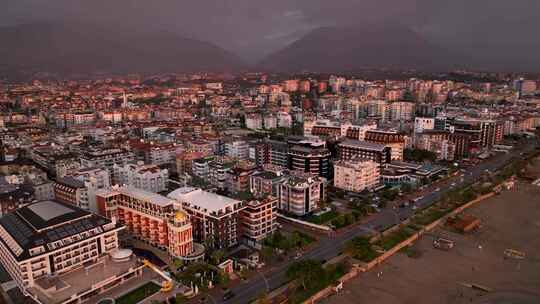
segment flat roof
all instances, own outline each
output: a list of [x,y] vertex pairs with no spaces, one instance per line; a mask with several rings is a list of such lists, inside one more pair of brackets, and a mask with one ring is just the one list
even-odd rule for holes
[[382,144],[364,141],[354,140],[348,139],[339,144],[342,145],[351,146],[372,150],[383,151],[386,146]]
[[26,222],[32,226],[36,230],[41,230],[67,222],[72,221],[90,214],[89,212],[71,205],[66,204],[55,201],[42,201],[17,209],[15,212]]
[[164,207],[174,204],[174,201],[164,196],[151,192],[141,189],[130,186],[118,188],[118,192],[127,195],[146,201],[148,201],[159,206]]
[[39,216],[40,216],[43,221],[48,221],[54,218],[74,212],[76,210],[66,207],[68,206],[63,205],[50,201],[43,201],[28,206],[29,209]]
[[213,212],[217,212],[222,209],[236,204],[241,202],[241,201],[224,196],[201,190],[203,189],[188,187],[184,187],[175,190],[168,194],[169,198],[188,203],[194,206],[200,207],[201,209],[205,209],[209,213]]

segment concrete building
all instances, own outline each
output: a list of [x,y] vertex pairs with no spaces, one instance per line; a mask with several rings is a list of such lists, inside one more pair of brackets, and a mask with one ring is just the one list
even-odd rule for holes
[[0,261],[25,296],[29,296],[38,303],[46,304],[61,303],[78,303],[86,301],[97,301],[96,296],[142,274],[143,264],[134,259],[130,254],[126,254],[121,263],[115,261],[114,256],[118,256],[118,231],[125,228],[115,222],[76,207],[54,201],[41,201],[21,208],[0,218]]
[[279,167],[268,165],[263,168],[263,170],[255,173],[250,176],[250,192],[257,197],[264,197],[268,195],[279,197],[281,189],[280,186],[286,177],[287,172]]
[[82,167],[89,168],[97,167],[102,168],[106,168],[111,176],[113,176],[114,170],[113,168],[114,164],[126,164],[134,162],[135,158],[133,153],[124,149],[112,148],[108,149],[90,149],[83,152],[80,158],[81,164]]
[[490,148],[494,145],[501,143],[503,139],[504,125],[502,122],[494,120],[484,119],[462,118],[453,120],[451,123],[455,134],[462,134],[471,136],[470,149],[470,153],[476,153]]
[[295,172],[291,175],[286,177],[280,185],[279,202],[278,208],[282,211],[299,216],[305,215],[317,209],[320,203],[325,197],[325,179],[312,174],[299,172]]
[[99,213],[105,216],[117,218],[119,222],[125,225],[128,231],[133,237],[162,250],[167,251],[170,256],[186,260],[195,260],[201,258],[204,252],[193,243],[193,239],[192,226],[188,215],[178,206],[174,200],[165,197],[151,192],[131,187],[120,187],[115,189],[98,193],[98,205]]
[[252,200],[247,202],[244,209],[241,212],[241,233],[245,242],[250,246],[259,247],[261,246],[261,242],[275,231],[277,227],[276,212],[278,200],[276,197],[269,196],[260,200]]
[[423,130],[434,130],[435,128],[435,118],[427,117],[417,117],[415,118],[414,131],[416,133],[421,133],[425,131]]
[[78,158],[75,154],[58,149],[52,148],[48,146],[43,146],[32,148],[30,154],[30,158],[38,164],[49,173],[54,176],[59,177],[64,177],[69,173],[79,169],[81,164]]
[[88,191],[83,181],[76,179],[71,176],[65,176],[67,177],[57,179],[54,185],[54,195],[56,200],[63,203],[73,205],[85,210],[89,210],[90,209],[88,197]]
[[244,161],[240,161],[236,164],[229,170],[227,170],[226,177],[226,187],[230,192],[235,193],[239,193],[249,191],[249,186],[250,176],[255,173],[258,167],[255,163],[246,160]]
[[241,159],[247,159],[249,156],[249,145],[245,140],[235,139],[225,144],[225,155],[226,155],[232,158]]
[[246,114],[245,116],[245,120],[246,128],[251,129],[258,130],[263,129],[263,120],[260,113],[254,113],[252,114]]
[[375,188],[380,183],[380,165],[372,160],[367,160],[359,158],[355,158],[347,161],[337,161],[334,165],[334,187],[348,191],[359,192]]
[[83,200],[79,202],[78,206],[82,208],[93,212],[97,212],[96,198],[96,194],[98,190],[103,189],[109,189],[111,186],[111,178],[108,171],[104,169],[100,168],[83,168],[76,172],[71,175],[70,176],[77,180],[83,182],[86,194],[86,202],[82,196]]
[[144,165],[141,161],[136,164],[114,165],[113,167],[115,183],[122,186],[126,185],[141,189],[150,192],[158,193],[159,192],[166,191],[169,177],[169,173],[167,169],[162,169],[156,165]]
[[403,152],[405,145],[406,138],[404,134],[394,130],[370,130],[365,133],[365,141],[375,143],[382,144],[390,148],[391,152],[391,159],[399,161],[403,159]]
[[358,157],[372,160],[380,164],[390,162],[391,160],[391,149],[385,145],[377,143],[368,142],[364,141],[350,140],[346,140],[338,144],[337,151],[338,156],[339,160],[349,160]]
[[175,190],[167,195],[170,198],[176,200],[181,207],[190,217],[193,228],[193,238],[197,241],[203,243],[212,248],[226,248],[231,247],[239,243],[240,239],[240,212],[245,208],[245,204],[241,201],[216,194],[204,191],[198,188],[184,187]]

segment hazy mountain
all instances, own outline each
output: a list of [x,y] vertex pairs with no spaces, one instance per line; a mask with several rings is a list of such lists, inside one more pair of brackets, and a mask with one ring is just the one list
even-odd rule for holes
[[9,71],[25,70],[62,73],[115,72],[174,72],[207,70],[212,71],[228,71],[241,68],[243,64],[238,57],[210,43],[182,37],[166,32],[142,32],[129,29],[107,28],[94,25],[82,24],[63,24],[39,23],[0,28],[0,40],[3,44],[0,48],[0,70]]
[[279,71],[298,71],[302,70],[317,71],[348,71],[366,68],[385,68],[434,70],[455,68],[464,61],[462,57],[430,43],[419,35],[406,27],[395,25],[376,25],[378,26],[338,27],[325,27],[316,29],[283,49],[265,58],[259,65],[263,68]]

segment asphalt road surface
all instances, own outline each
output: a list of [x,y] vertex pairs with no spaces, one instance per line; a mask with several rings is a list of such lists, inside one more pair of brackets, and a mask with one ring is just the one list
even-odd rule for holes
[[[340,254],[343,247],[346,242],[358,236],[368,236],[374,232],[381,232],[411,217],[414,213],[411,207],[394,209],[389,208],[385,209],[379,213],[372,215],[368,221],[349,230],[329,237],[322,237],[318,243],[317,246],[306,252],[300,259],[313,259],[323,261],[328,260]],[[488,160],[468,169],[462,176],[455,176],[447,180],[448,186],[440,186],[440,191],[431,191],[424,195],[422,199],[419,200],[414,204],[420,209],[426,208],[437,202],[441,195],[452,190],[454,188],[470,184],[477,180],[486,169],[492,172],[499,170],[513,159],[520,156],[520,153],[528,152],[534,150],[537,143],[535,140],[526,145],[520,146],[508,154],[500,153]],[[253,277],[237,286],[231,289],[235,295],[232,299],[225,301],[221,299],[216,299],[216,303],[232,303],[237,304],[244,303],[248,303],[266,292],[277,288],[283,285],[286,281],[285,272],[293,260],[280,264],[277,268],[263,276],[262,274]],[[453,182],[456,186],[450,187]]]

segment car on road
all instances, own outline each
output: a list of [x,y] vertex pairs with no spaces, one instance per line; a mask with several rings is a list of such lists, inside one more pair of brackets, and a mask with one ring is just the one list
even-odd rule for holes
[[223,301],[227,301],[234,297],[236,295],[230,290],[229,290],[225,292],[223,296]]

